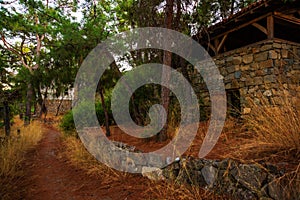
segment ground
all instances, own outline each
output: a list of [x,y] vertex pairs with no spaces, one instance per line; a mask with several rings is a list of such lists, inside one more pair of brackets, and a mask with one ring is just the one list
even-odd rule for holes
[[[90,173],[85,169],[71,162],[67,152],[66,140],[63,139],[62,134],[58,129],[53,126],[44,124],[44,137],[34,149],[26,154],[23,167],[26,173],[21,186],[24,191],[21,199],[36,200],[61,199],[74,200],[78,199],[82,200],[97,199],[111,200],[118,199],[156,199],[159,195],[155,194],[158,183],[150,180],[139,174],[128,174],[112,171],[111,175],[106,176],[102,176],[97,173]],[[231,127],[225,127],[224,130],[228,134],[222,134],[217,144],[213,150],[206,158],[213,159],[226,157],[231,150],[227,145],[236,146],[240,145],[234,136],[236,133],[235,129]],[[133,145],[146,152],[152,151],[161,147],[164,143],[158,143],[154,140],[147,141],[130,137],[121,131],[116,127],[111,127],[112,133],[111,140],[121,141],[127,144]],[[197,156],[201,142],[201,133],[206,130],[207,124],[200,124],[200,133],[198,133],[190,148],[187,150],[186,155]],[[209,196],[210,199],[220,199]],[[175,196],[173,199],[177,199]]]
[[139,199],[146,195],[145,192],[145,185],[152,184],[149,180],[139,175],[130,175],[123,181],[120,180],[116,181],[101,180],[101,177],[87,175],[85,171],[71,165],[66,157],[62,154],[64,146],[61,140],[60,133],[52,127],[47,127],[45,133],[44,137],[36,148],[27,155],[25,166],[28,172],[24,179],[26,190],[24,195],[24,199],[37,200],[45,199],[68,200],[78,199],[82,200],[97,199]]

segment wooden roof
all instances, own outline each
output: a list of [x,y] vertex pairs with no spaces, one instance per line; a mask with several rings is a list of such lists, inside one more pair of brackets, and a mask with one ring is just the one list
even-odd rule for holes
[[195,37],[201,44],[209,48],[213,55],[246,45],[266,39],[280,38],[283,39],[290,39],[294,42],[300,43],[300,0],[292,0],[285,2],[282,0],[261,0],[246,7],[222,21],[206,29],[208,30]]
[[[212,34],[217,35],[217,34],[236,27],[239,25],[251,20],[252,20],[271,12],[284,12],[282,13],[288,12],[290,16],[291,14],[295,14],[300,16],[300,0],[295,0],[284,2],[284,0],[260,0],[260,1],[253,3],[234,14],[230,16],[224,20],[214,25],[209,27],[208,31]],[[290,11],[294,11],[294,13],[289,13]]]

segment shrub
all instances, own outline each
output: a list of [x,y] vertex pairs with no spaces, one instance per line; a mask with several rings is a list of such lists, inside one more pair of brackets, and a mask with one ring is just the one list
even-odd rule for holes
[[[80,112],[80,115],[86,116],[79,122],[78,126],[88,126],[92,120],[91,115],[91,111],[92,105],[84,104],[83,104],[80,111],[75,109],[70,111],[64,115],[60,123],[60,126],[64,133],[68,135],[70,134],[74,134],[75,126],[73,116],[73,112],[75,113]],[[101,102],[97,101],[95,105],[96,114],[98,119],[98,121],[101,126],[105,125],[105,116],[103,108]],[[109,117],[109,125],[114,124],[114,122],[112,114],[110,107],[110,98],[107,98],[105,102]]]

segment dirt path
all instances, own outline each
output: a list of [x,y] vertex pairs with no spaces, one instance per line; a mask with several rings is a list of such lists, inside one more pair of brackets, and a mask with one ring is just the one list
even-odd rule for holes
[[[44,137],[34,151],[27,156],[25,165],[28,175],[23,179],[27,183],[26,188],[26,194],[24,194],[24,198],[30,200],[74,200],[81,199],[79,200],[100,199],[106,200],[121,199],[139,199],[145,191],[145,188],[149,181],[139,175],[130,175],[125,182],[115,182],[109,185],[103,183],[100,177],[93,177],[86,175],[85,171],[77,169],[69,164],[67,159],[59,153],[63,147],[62,143],[60,140],[60,133],[52,128],[47,128]],[[139,186],[135,186],[138,182]]]

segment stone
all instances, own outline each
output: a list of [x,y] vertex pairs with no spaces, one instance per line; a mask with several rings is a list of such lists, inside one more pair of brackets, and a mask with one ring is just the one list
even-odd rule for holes
[[239,88],[239,82],[238,81],[234,79],[233,81],[232,79],[231,87],[232,89]]
[[268,52],[262,52],[254,55],[254,60],[257,61],[264,61],[268,59]]
[[274,41],[273,46],[275,48],[280,48],[278,49],[282,48],[282,45],[279,43],[275,43]]
[[278,53],[274,50],[270,50],[269,53],[269,58],[272,59],[277,59],[278,57]]
[[226,63],[227,62],[231,62],[233,59],[233,57],[231,56],[229,56],[225,58]]
[[265,71],[263,70],[257,70],[256,72],[256,76],[262,76],[266,75]]
[[261,77],[254,77],[254,83],[257,85],[259,85],[263,84],[263,78]]
[[248,54],[250,55],[244,55],[242,59],[243,61],[243,63],[247,64],[251,64],[249,63],[253,62],[253,54]]
[[269,50],[273,48],[271,44],[266,44],[268,45],[264,45],[259,49],[262,51],[264,51]]
[[273,75],[268,75],[264,76],[264,83],[267,83],[265,84],[270,83],[274,83],[275,81],[275,76]]
[[258,63],[252,63],[250,67],[251,70],[254,71],[258,70],[260,66],[259,65]]
[[273,60],[267,60],[265,61],[259,62],[259,67],[260,69],[269,68],[274,66]]
[[[255,165],[251,165],[241,164],[236,168],[234,169],[230,172],[233,177],[242,185],[247,188],[247,189],[256,193],[260,193],[262,187],[263,182],[265,181],[267,177],[267,173],[265,172],[259,167]],[[263,196],[260,194],[258,194],[258,196]]]
[[248,65],[243,65],[240,67],[241,71],[245,71],[249,70],[250,66]]
[[164,180],[164,176],[162,174],[162,170],[158,168],[154,167],[142,167],[142,174],[143,176],[148,178],[148,179],[156,181],[163,180]]
[[231,89],[232,87],[231,83],[228,83],[225,85],[225,89]]
[[269,184],[268,185],[268,189],[267,189],[270,196],[273,200],[280,200],[285,199],[284,195],[284,191],[282,190],[284,190],[278,181],[277,182],[273,176],[269,176],[268,179]]
[[254,79],[250,77],[247,77],[246,80],[246,84],[247,86],[251,86],[255,85]]
[[235,66],[230,66],[226,68],[229,74],[234,72],[235,70]]
[[236,71],[234,74],[234,75],[236,79],[240,79],[241,75],[241,71]]
[[236,57],[233,57],[233,60],[232,61],[234,65],[238,65],[241,64],[242,60],[242,57],[240,56]]
[[215,181],[216,181],[217,175],[217,169],[212,166],[204,166],[201,170],[202,175],[205,181],[209,187],[212,187]]
[[250,77],[252,77],[252,78],[256,76],[255,72],[250,72]]

